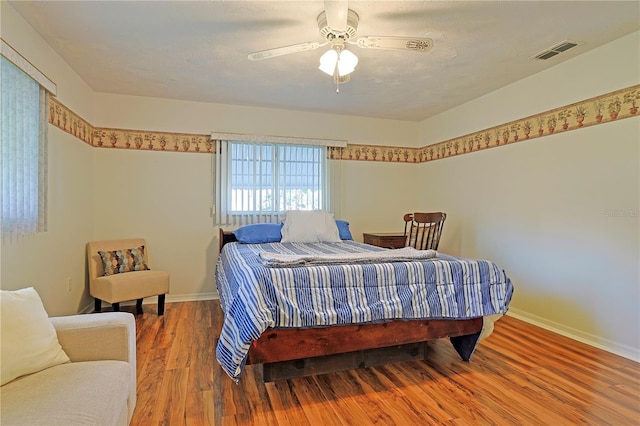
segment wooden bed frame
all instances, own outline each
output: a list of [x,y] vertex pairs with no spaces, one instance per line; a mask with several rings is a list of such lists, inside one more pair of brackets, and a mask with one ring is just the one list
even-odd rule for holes
[[[483,326],[483,318],[459,320],[395,320],[386,322],[311,328],[270,328],[264,332],[258,340],[254,341],[249,351],[247,364],[261,364],[264,382],[358,368],[362,368],[394,362],[426,358],[426,343],[430,340],[448,337],[456,350],[464,361],[469,361],[479,337]],[[220,230],[220,252],[226,243],[237,241],[231,232]]]

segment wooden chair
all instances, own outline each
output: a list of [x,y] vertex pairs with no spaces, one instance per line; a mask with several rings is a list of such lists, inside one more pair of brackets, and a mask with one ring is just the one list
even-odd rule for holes
[[426,250],[430,249],[437,250],[439,243],[444,223],[446,219],[446,213],[440,212],[436,212],[424,213],[417,212],[405,214],[404,217],[405,225],[404,234],[406,238],[405,246],[410,246],[420,250]]
[[114,311],[119,311],[119,303],[125,301],[136,300],[136,313],[141,315],[143,298],[158,295],[158,315],[163,315],[164,311],[165,295],[169,292],[170,282],[170,276],[168,272],[153,269],[141,270],[104,275],[104,262],[99,252],[111,252],[119,250],[125,250],[144,246],[143,255],[145,265],[149,266],[148,248],[143,238],[112,240],[102,241],[92,241],[87,244],[87,257],[90,289],[90,293],[95,299],[95,312],[101,312],[102,301],[106,301],[112,305]]

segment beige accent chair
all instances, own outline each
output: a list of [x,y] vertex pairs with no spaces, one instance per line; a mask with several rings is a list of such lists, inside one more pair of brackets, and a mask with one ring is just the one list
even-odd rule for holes
[[[165,295],[169,292],[170,284],[170,274],[165,271],[154,270],[149,264],[148,246],[143,238],[127,239],[87,242],[87,255],[89,275],[90,293],[95,299],[95,312],[101,312],[102,301],[110,303],[115,311],[119,311],[120,302],[136,300],[136,313],[141,315],[143,298],[158,295],[158,315],[163,315],[164,311]],[[104,276],[104,266],[98,251],[109,251],[133,248],[144,245],[144,260],[151,270],[127,272]]]

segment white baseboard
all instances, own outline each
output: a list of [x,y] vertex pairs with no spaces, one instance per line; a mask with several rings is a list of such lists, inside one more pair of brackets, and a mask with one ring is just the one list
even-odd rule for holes
[[[184,302],[198,301],[209,300],[215,300],[220,298],[216,292],[212,292],[210,293],[182,294],[180,295],[167,294],[165,298],[165,303]],[[154,296],[143,299],[143,304],[157,304],[157,296]],[[122,305],[135,305],[135,300],[130,302],[123,302]]]
[[[215,300],[219,299],[218,293],[203,293],[191,294],[175,295],[167,294],[165,298],[165,303],[182,302],[209,300]],[[143,298],[143,305],[148,304],[157,304],[157,295],[152,297]],[[88,305],[79,312],[81,314],[86,313],[90,313],[94,311],[94,302]],[[131,301],[127,301],[120,304],[122,306],[135,306],[135,300]],[[103,308],[109,305],[107,302],[103,302]]]
[[578,330],[527,312],[510,307],[507,315],[569,338],[606,351],[640,363],[640,349],[617,343],[601,337]]
[[[210,300],[214,300],[219,299],[217,292],[212,292],[210,293],[198,293],[194,294],[174,295],[168,294],[165,299],[165,303],[180,302],[197,301]],[[152,298],[150,303],[153,303]]]

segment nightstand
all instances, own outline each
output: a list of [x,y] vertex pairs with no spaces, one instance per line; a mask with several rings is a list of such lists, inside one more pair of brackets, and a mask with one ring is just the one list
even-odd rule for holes
[[406,238],[403,233],[363,233],[363,237],[364,243],[381,247],[394,249],[401,248],[405,246]]

